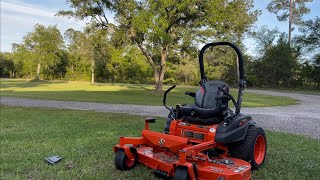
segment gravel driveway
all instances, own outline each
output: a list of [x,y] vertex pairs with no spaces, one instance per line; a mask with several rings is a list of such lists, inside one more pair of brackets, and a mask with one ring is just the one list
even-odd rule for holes
[[[254,119],[258,124],[260,126],[266,129],[291,133],[308,135],[314,138],[320,139],[320,96],[314,95],[309,95],[294,93],[289,93],[255,90],[247,90],[251,92],[273,95],[276,96],[287,96],[301,101],[299,105],[270,107],[252,108],[243,108],[241,112],[251,114]],[[133,105],[119,104],[112,104],[94,103],[84,102],[66,101],[44,100],[24,98],[6,97],[0,97],[1,104],[6,105],[32,107],[46,107],[62,109],[91,110],[99,112],[112,112],[127,113],[137,115],[167,117],[168,112],[164,107],[160,106]]]

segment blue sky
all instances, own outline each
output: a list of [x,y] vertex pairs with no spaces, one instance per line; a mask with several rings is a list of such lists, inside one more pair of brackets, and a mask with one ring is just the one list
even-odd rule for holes
[[[11,52],[11,43],[21,43],[23,37],[29,32],[33,31],[33,26],[38,23],[48,26],[49,25],[57,25],[61,32],[62,33],[69,28],[80,30],[85,26],[85,22],[73,19],[68,19],[61,17],[56,17],[55,15],[58,10],[66,10],[70,7],[65,2],[65,0],[1,0],[1,41],[0,48],[1,52]],[[274,28],[276,27],[281,31],[287,32],[288,26],[286,22],[279,22],[274,14],[271,14],[265,9],[270,0],[255,0],[254,4],[256,9],[262,10],[262,14],[254,25],[258,27],[266,25],[270,28]],[[311,12],[304,16],[304,19],[312,19],[316,16],[320,16],[320,0],[314,0],[314,2],[306,4],[311,10]],[[245,44],[250,54],[254,54],[254,41],[251,39],[246,39]],[[298,33],[297,27],[293,34]]]

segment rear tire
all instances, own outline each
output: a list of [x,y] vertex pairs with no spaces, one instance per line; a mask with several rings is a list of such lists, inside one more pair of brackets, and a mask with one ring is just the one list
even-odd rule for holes
[[173,180],[188,180],[188,168],[186,167],[178,166],[175,171]]
[[125,153],[124,149],[120,149],[116,152],[115,159],[115,165],[118,170],[129,170],[133,168],[136,164],[137,160],[137,154],[135,149],[133,148],[130,149],[130,150],[134,157],[134,159],[129,159]]
[[233,157],[241,159],[246,161],[250,163],[252,167],[252,171],[260,168],[264,163],[266,157],[267,147],[267,142],[264,130],[260,127],[258,127],[253,125],[248,127],[248,129],[247,134],[245,139],[239,142],[233,143],[229,145],[228,146],[230,155]]

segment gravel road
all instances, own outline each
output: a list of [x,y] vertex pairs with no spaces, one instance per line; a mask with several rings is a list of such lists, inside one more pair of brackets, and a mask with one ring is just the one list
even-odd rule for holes
[[[277,96],[285,96],[296,99],[300,101],[300,105],[253,108],[242,108],[242,113],[246,113],[251,114],[253,118],[258,124],[260,126],[266,129],[277,131],[299,134],[303,134],[308,135],[314,138],[320,139],[320,96],[294,93],[289,93],[255,90],[248,90],[248,91],[257,93],[266,94]],[[91,110],[99,112],[110,112],[127,113],[137,115],[167,117],[168,112],[164,107],[160,106],[131,105],[123,104],[113,104],[93,103],[87,102],[65,101],[45,100],[24,98],[8,97],[0,97],[1,104],[6,105],[32,107],[45,107],[62,109]]]

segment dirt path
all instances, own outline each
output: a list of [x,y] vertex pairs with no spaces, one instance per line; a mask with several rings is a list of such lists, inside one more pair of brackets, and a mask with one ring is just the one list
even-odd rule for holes
[[[296,99],[301,101],[299,105],[270,107],[252,108],[243,108],[241,112],[251,114],[255,121],[262,127],[270,130],[308,135],[314,138],[320,139],[320,96],[314,95],[309,95],[294,93],[289,93],[255,90],[248,90],[248,91],[257,93],[274,95],[275,96],[285,96]],[[160,106],[131,105],[125,104],[115,104],[93,103],[86,102],[66,101],[45,100],[24,98],[8,97],[0,97],[1,104],[6,105],[32,107],[45,107],[63,109],[90,110],[101,112],[110,112],[127,113],[137,115],[156,116],[167,117],[168,112],[164,107]]]

